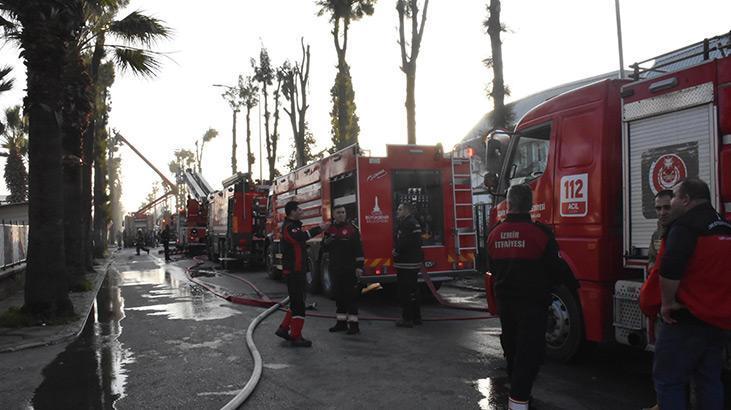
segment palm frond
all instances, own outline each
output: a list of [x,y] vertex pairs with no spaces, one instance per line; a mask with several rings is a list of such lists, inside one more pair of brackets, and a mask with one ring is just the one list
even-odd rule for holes
[[129,70],[135,74],[145,77],[152,77],[156,75],[161,65],[159,61],[156,57],[156,53],[146,50],[117,46],[111,46],[114,50],[114,55],[115,63],[124,71]]
[[0,15],[0,30],[2,33],[2,37],[7,41],[18,42],[20,34],[16,22],[13,21],[5,16]]
[[123,40],[132,44],[141,44],[149,47],[152,44],[158,40],[170,37],[171,33],[171,29],[164,25],[163,21],[143,14],[139,11],[134,11],[124,18],[111,23],[109,31]]
[[13,68],[9,66],[5,66],[0,68],[0,93],[4,92],[9,91],[13,88],[14,82],[14,78],[5,78],[12,72]]

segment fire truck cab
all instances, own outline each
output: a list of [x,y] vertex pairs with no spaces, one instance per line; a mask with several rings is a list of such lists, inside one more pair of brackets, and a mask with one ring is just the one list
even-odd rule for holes
[[[691,56],[699,61],[678,66],[677,60],[646,71],[637,70],[634,79],[605,80],[573,90],[546,101],[530,111],[518,122],[514,132],[499,132],[488,136],[486,148],[488,171],[486,182],[496,199],[490,220],[492,226],[505,216],[504,196],[510,185],[528,183],[534,192],[533,218],[551,227],[555,232],[563,258],[581,284],[576,293],[560,287],[553,294],[546,340],[549,354],[560,359],[569,359],[576,353],[583,341],[604,342],[613,340],[647,349],[652,349],[654,326],[640,312],[638,301],[640,288],[646,275],[647,253],[651,236],[657,225],[653,196],[662,189],[670,189],[684,177],[698,177],[709,183],[714,207],[727,217],[731,217],[731,57],[712,58],[707,43],[695,48],[706,49]],[[486,278],[489,308],[495,313],[494,297],[488,272]],[[685,60],[689,54],[674,52]],[[665,55],[655,61],[667,60]]]
[[[334,206],[345,206],[348,219],[360,229],[365,259],[365,272],[361,279],[363,283],[395,283],[396,275],[392,259],[393,237],[396,226],[396,209],[399,203],[408,201],[415,205],[415,215],[422,225],[423,235],[424,266],[432,279],[438,283],[474,269],[476,244],[472,213],[472,196],[470,184],[470,159],[444,156],[441,146],[401,145],[387,145],[386,157],[365,156],[356,144],[276,179],[273,183],[269,194],[267,234],[268,269],[272,277],[280,277],[281,255],[279,245],[285,204],[294,199],[304,211],[302,221],[305,228],[330,220]],[[307,280],[309,291],[332,294],[332,278],[328,268],[328,256],[320,247],[321,236],[309,241],[309,253],[311,264]]]

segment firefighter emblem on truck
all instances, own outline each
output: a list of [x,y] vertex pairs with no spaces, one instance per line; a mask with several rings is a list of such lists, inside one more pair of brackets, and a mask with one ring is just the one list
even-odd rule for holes
[[654,195],[663,190],[672,189],[678,182],[687,177],[687,168],[684,162],[678,155],[672,154],[667,154],[661,156],[650,165],[650,173],[649,178],[652,191]]
[[389,223],[389,215],[383,213],[380,208],[378,196],[375,196],[374,206],[370,214],[366,215],[365,218],[366,223],[372,224]]
[[699,149],[697,140],[689,142],[647,149],[641,155],[641,167],[638,173],[631,178],[640,183],[642,188],[642,212],[644,217],[648,219],[656,219],[656,212],[654,208],[654,196],[662,190],[671,189],[684,178],[699,177]]

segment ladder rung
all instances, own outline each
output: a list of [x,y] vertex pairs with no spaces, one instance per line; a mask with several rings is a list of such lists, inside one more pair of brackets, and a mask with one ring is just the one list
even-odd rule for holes
[[473,220],[473,218],[456,218],[457,221]]
[[453,174],[453,177],[458,178],[471,178],[471,175],[469,174]]
[[478,248],[474,247],[461,247],[460,250],[475,250]]
[[454,191],[465,192],[470,192],[472,191],[471,188],[455,188]]
[[472,207],[473,206],[472,203],[458,203],[454,205],[457,206],[468,206]]
[[471,232],[458,232],[458,235],[475,235],[475,232],[473,231]]

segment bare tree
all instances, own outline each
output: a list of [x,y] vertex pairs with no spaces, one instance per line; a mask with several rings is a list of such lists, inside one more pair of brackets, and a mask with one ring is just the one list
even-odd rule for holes
[[487,7],[488,17],[483,24],[490,38],[491,44],[492,56],[484,60],[485,65],[493,70],[493,76],[492,87],[488,88],[488,94],[493,100],[494,106],[492,118],[492,124],[494,128],[506,128],[511,121],[510,116],[505,107],[504,98],[510,95],[509,89],[504,83],[502,49],[502,43],[500,37],[501,33],[507,30],[500,20],[501,6],[500,0],[492,0]]
[[[419,9],[417,0],[398,0],[396,7],[399,17],[399,41],[401,52],[401,69],[406,75],[406,99],[405,103],[407,116],[407,140],[408,144],[416,144],[416,139],[415,88],[416,65],[424,30],[429,0],[424,0],[424,5],[421,15],[421,21],[419,25],[418,19]],[[411,18],[411,40],[408,44],[405,37],[405,18]],[[411,49],[407,54],[407,47]]]
[[310,46],[305,44],[303,39],[301,39],[302,57],[301,62],[295,63],[294,67],[285,66],[284,77],[282,88],[282,92],[285,98],[290,104],[289,110],[284,107],[284,111],[288,114],[292,128],[295,148],[295,163],[297,167],[304,166],[307,161],[306,148],[307,142],[305,138],[306,122],[306,112],[309,107],[307,103],[307,86],[309,78],[310,62]]
[[251,133],[250,118],[251,110],[259,104],[259,96],[258,98],[259,89],[253,78],[249,75],[243,83],[239,85],[242,99],[246,108],[246,138],[247,160],[247,171],[250,176],[252,173],[252,166],[255,162],[256,158],[251,149]]
[[[272,66],[271,61],[266,48],[262,47],[258,64],[255,59],[251,59],[251,63],[255,72],[254,79],[261,84],[262,93],[264,98],[265,137],[269,172],[269,179],[272,180],[276,177],[276,171],[275,166],[278,140],[279,98],[282,78],[280,74],[281,69],[276,69]],[[270,88],[274,83],[275,78],[277,81],[277,85],[272,94],[274,101],[274,119],[273,130],[271,127],[270,118],[272,114],[269,110],[269,96]]]
[[[213,139],[218,135],[218,131],[210,127],[204,134],[201,139],[195,142],[195,161],[198,173],[202,175],[202,162],[205,144],[209,142]],[[231,166],[234,167],[234,174],[236,172],[235,165],[235,159]],[[235,148],[235,141],[234,146]]]

